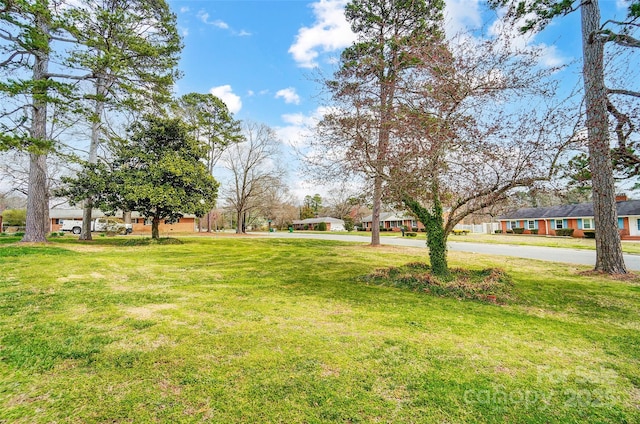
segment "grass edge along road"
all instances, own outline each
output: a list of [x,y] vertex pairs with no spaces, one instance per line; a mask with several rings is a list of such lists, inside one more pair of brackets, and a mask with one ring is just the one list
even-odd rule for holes
[[439,297],[411,290],[367,284],[360,279],[374,270],[425,260],[425,250],[394,247],[372,248],[333,241],[231,238],[184,239],[181,245],[124,246],[130,239],[116,237],[83,244],[66,237],[46,246],[2,245],[0,253],[0,421],[15,423],[76,422],[443,422],[638,422],[640,418],[640,316],[640,287],[636,280],[620,281],[582,273],[586,268],[515,259],[506,262],[487,256],[450,253],[451,266],[477,269],[500,267],[513,279],[512,300],[504,305]]
[[[449,235],[448,242],[458,242],[511,245],[536,246],[573,249],[591,250],[595,250],[595,239],[578,238],[570,237],[561,237],[541,235],[487,234],[481,233],[472,233],[465,235]],[[622,249],[624,253],[635,254],[640,254],[640,240],[623,240],[622,245]],[[355,235],[360,236],[366,239],[371,237],[371,232],[359,232],[355,231],[349,232],[322,232],[300,231],[303,234],[330,234]],[[381,232],[381,237],[402,237],[400,232]],[[426,233],[418,232],[415,239],[420,240],[426,240]]]

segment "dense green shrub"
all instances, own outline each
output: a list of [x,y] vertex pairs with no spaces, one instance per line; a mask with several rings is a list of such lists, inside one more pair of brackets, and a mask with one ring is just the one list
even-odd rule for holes
[[12,226],[26,226],[26,213],[27,213],[26,209],[7,209],[2,212],[3,222],[5,225]]
[[405,235],[408,237],[417,237],[417,233],[415,232],[405,232]]
[[319,231],[327,231],[327,224],[325,222],[321,222],[319,223],[318,224],[316,230]]
[[344,227],[346,231],[350,232],[354,230],[355,226],[352,218],[350,217],[344,217],[343,219],[344,223]]
[[538,229],[533,229],[529,231],[531,232],[529,233],[536,235],[540,232],[539,231]]
[[593,230],[590,231],[586,230],[584,232],[584,238],[588,238],[593,239],[595,238],[595,231]]
[[558,229],[554,232],[556,232],[556,236],[571,236],[573,235],[574,229],[570,228],[565,228],[563,229]]
[[503,231],[500,229],[496,230],[493,232],[496,234],[501,234]]
[[514,234],[524,234],[524,230],[526,229],[520,227],[516,227],[512,229],[512,230]]
[[508,234],[513,234],[513,230],[509,229],[507,229],[506,232]]

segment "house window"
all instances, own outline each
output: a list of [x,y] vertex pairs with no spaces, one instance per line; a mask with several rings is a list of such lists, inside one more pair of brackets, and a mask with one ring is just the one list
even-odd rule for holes
[[555,220],[555,229],[562,229],[564,228],[563,224],[563,220],[559,219],[561,220]]
[[528,222],[527,220],[527,229],[531,230],[535,229],[535,224],[537,223],[533,220],[529,220]]
[[61,224],[60,219],[54,219],[54,224],[58,225]]
[[510,229],[518,228],[518,222],[516,221],[512,221],[508,224],[510,224]]
[[584,218],[582,222],[583,224],[583,229],[587,230],[591,230],[594,229],[594,223],[592,218]]
[[397,221],[391,221],[390,223],[390,227],[392,228],[396,228],[397,226]]

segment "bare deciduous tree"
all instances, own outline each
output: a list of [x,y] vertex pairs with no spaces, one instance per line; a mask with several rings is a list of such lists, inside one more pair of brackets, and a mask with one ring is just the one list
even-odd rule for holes
[[[399,86],[407,73],[416,65],[410,52],[418,44],[429,43],[432,38],[438,38],[437,23],[441,18],[443,3],[437,1],[395,0],[353,0],[345,7],[345,14],[358,38],[354,44],[343,51],[340,66],[333,79],[324,83],[333,96],[334,107],[342,110],[325,119],[323,124],[319,125],[321,143],[328,143],[337,148],[337,162],[343,164],[343,170],[364,175],[372,187],[373,225],[371,239],[371,246],[380,246],[379,219],[381,214],[385,166],[390,154],[391,130],[398,103]],[[335,118],[341,119],[341,129],[336,131]],[[349,123],[344,118],[344,112],[348,115]]]
[[571,141],[570,128],[565,127],[566,119],[560,108],[550,108],[548,103],[554,90],[549,77],[554,69],[538,68],[538,51],[518,51],[500,40],[459,43],[441,43],[418,47],[415,57],[420,63],[404,88],[403,104],[398,111],[394,129],[393,158],[389,160],[388,189],[391,196],[404,203],[427,228],[429,251],[433,273],[447,275],[446,241],[454,226],[467,216],[484,210],[504,200],[516,187],[527,187],[540,180],[549,179],[560,154]]
[[235,211],[237,218],[237,224],[236,233],[246,233],[246,223],[244,219],[245,214],[258,207],[260,199],[264,198],[272,186],[279,184],[284,174],[284,170],[279,167],[277,160],[280,154],[280,147],[274,130],[266,125],[246,121],[242,126],[245,141],[234,144],[228,148],[222,159],[225,168],[231,172],[231,182],[227,186],[224,196],[226,203]]

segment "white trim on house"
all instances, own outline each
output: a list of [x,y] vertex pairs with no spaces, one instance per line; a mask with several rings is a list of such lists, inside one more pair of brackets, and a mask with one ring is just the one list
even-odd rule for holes
[[629,230],[630,236],[640,236],[640,216],[629,216]]

